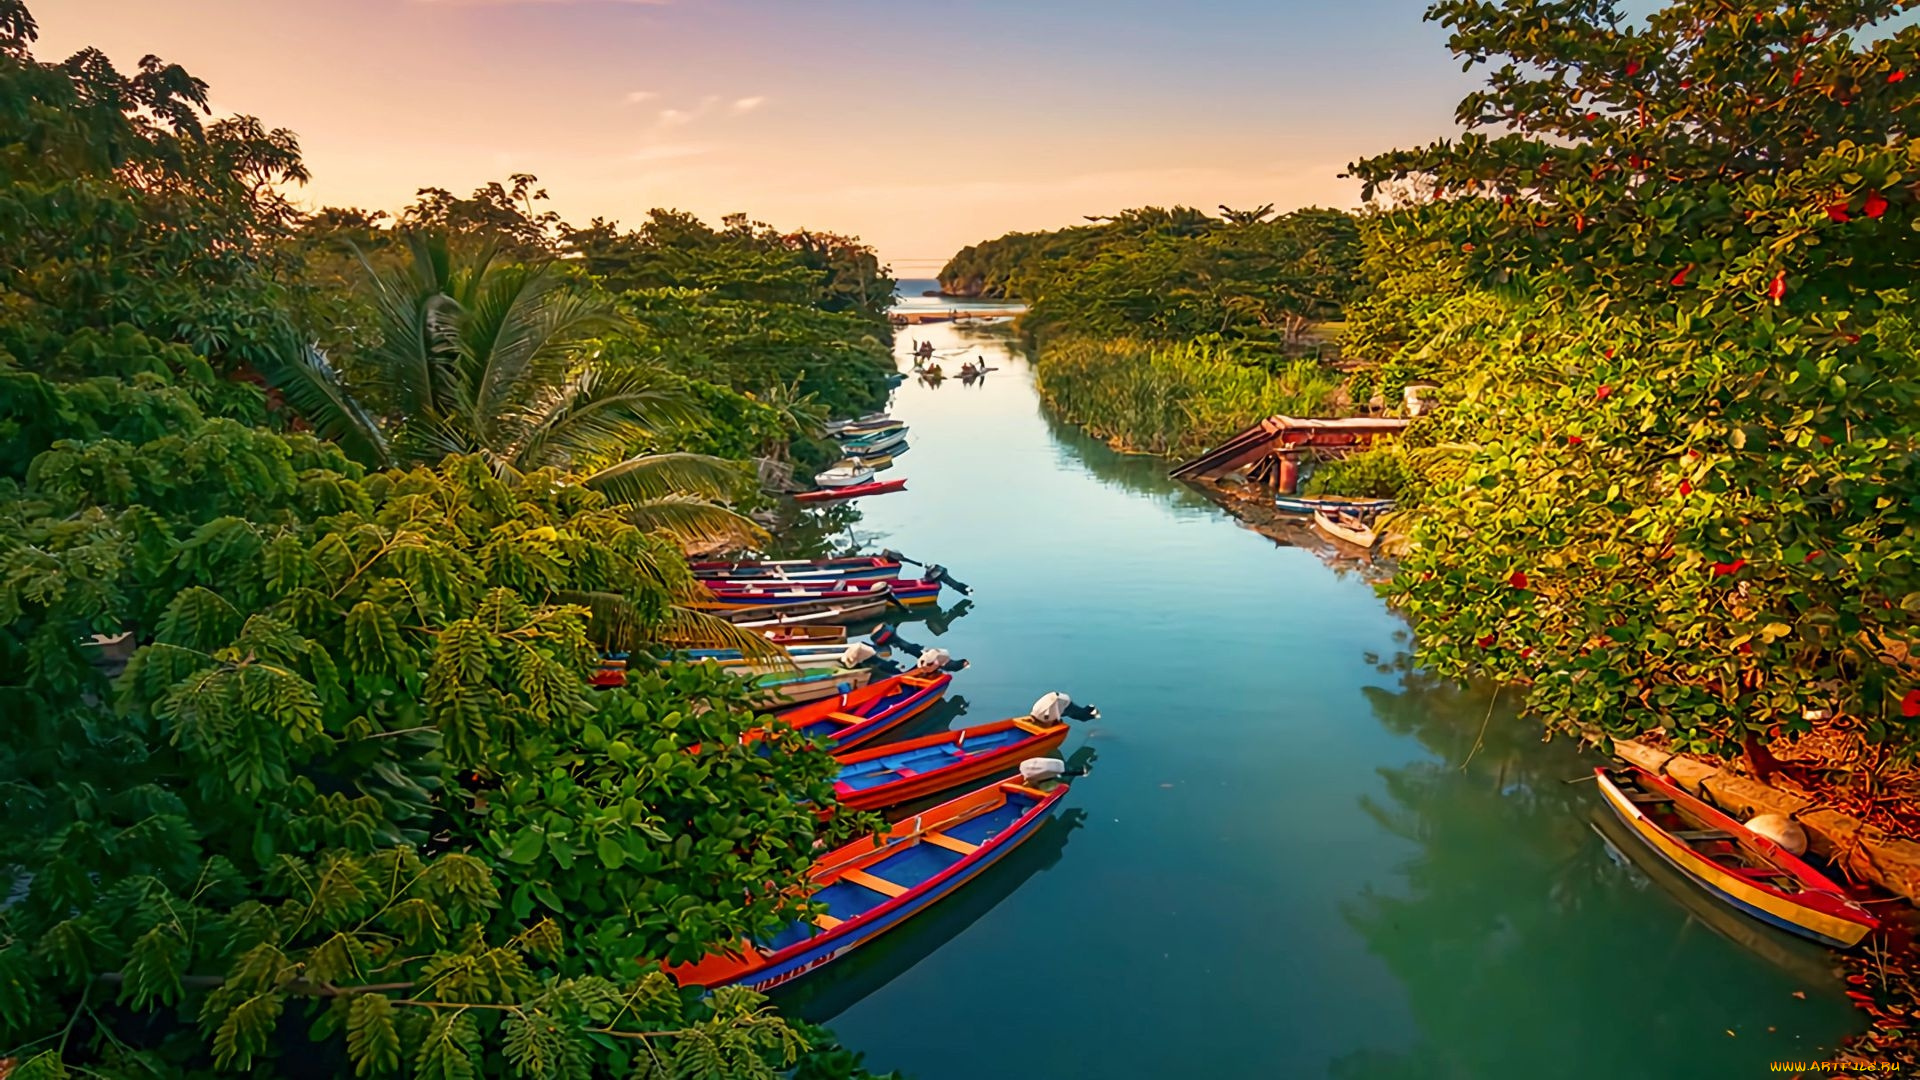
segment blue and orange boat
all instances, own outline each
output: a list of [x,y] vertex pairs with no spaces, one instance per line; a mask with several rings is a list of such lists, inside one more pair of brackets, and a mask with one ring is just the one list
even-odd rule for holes
[[1600,792],[1609,806],[1633,832],[1663,858],[1717,898],[1749,916],[1838,949],[1856,945],[1880,923],[1838,885],[1793,854],[1667,780],[1636,766],[1595,768]]
[[776,713],[775,717],[803,734],[814,736],[835,752],[850,750],[869,742],[934,707],[943,698],[953,679],[945,671],[929,674],[910,672],[877,681],[846,694]]
[[839,803],[851,809],[880,809],[924,798],[987,776],[1014,771],[1024,759],[1051,756],[1060,748],[1069,730],[1065,722],[1045,723],[1025,717],[943,732],[860,751],[835,754],[842,767],[834,785]]
[[736,949],[669,969],[669,975],[682,985],[716,988],[735,984],[763,992],[815,970],[869,942],[949,896],[1036,833],[1068,789],[1064,784],[1046,792],[1015,781],[1002,781],[961,796],[892,826],[884,833],[861,838],[820,857],[809,872],[810,901],[826,910],[758,942],[741,941]]

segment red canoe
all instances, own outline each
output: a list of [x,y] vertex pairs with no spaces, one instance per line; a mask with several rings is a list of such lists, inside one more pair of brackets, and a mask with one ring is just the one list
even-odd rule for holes
[[796,502],[808,503],[836,501],[887,493],[903,490],[906,484],[906,478],[881,482],[874,482],[846,487],[824,489],[796,494],[794,498]]

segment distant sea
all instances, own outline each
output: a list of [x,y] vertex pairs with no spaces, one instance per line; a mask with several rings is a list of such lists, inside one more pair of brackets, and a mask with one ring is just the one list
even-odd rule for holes
[[981,301],[925,296],[926,291],[938,292],[939,282],[935,279],[901,279],[897,282],[895,306],[905,308],[932,308],[954,310],[1006,308],[1009,303],[999,300],[987,300]]

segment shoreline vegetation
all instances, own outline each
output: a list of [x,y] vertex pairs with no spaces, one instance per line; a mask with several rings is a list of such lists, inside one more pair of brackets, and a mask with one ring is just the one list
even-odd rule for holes
[[[1050,407],[1116,445],[1177,454],[1269,415],[1247,372],[1278,382],[1314,322],[1339,319],[1338,391],[1318,400],[1324,415],[1397,402],[1409,384],[1438,386],[1400,440],[1321,466],[1308,490],[1396,498],[1399,557],[1379,590],[1415,629],[1421,662],[1441,675],[1510,685],[1544,726],[1642,742],[1731,770],[1903,841],[1920,838],[1920,661],[1914,633],[1920,578],[1910,539],[1920,522],[1913,270],[1917,153],[1906,136],[1920,83],[1920,28],[1883,26],[1892,6],[1813,11],[1739,2],[1705,18],[1689,2],[1664,5],[1629,31],[1594,11],[1458,2],[1433,6],[1457,56],[1494,74],[1462,108],[1463,137],[1356,163],[1369,208],[1339,225],[1311,210],[1325,291],[1298,289],[1298,216],[1144,208],[1052,233],[1013,234],[962,250],[939,276],[945,291],[1030,302],[1023,324]],[[1903,926],[1890,956],[1847,956],[1857,1000],[1875,1021],[1854,1059],[1914,1063],[1915,974]],[[1498,73],[1512,57],[1556,73],[1543,81]]]
[[61,64],[34,57],[35,22],[20,0],[0,0],[0,544],[0,869],[0,1077],[215,1075],[868,1077],[857,1055],[742,989],[683,993],[661,970],[802,919],[811,854],[872,831],[879,818],[834,807],[837,764],[812,741],[742,741],[760,725],[743,682],[710,666],[664,665],[592,693],[587,680],[603,654],[668,643],[771,650],[766,641],[713,616],[684,552],[764,542],[761,476],[838,457],[823,422],[879,408],[889,395],[891,276],[856,238],[656,210],[636,228],[562,222],[530,174],[459,196],[430,186],[397,215],[342,207],[300,214],[281,192],[308,179],[296,135],[249,117],[210,118],[206,84],[154,57],[128,75],[91,49]]

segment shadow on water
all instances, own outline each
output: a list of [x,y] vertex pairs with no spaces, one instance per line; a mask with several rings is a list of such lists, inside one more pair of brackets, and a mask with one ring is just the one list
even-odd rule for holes
[[[1805,953],[1725,908],[1709,921],[1684,914],[1717,903],[1680,879],[1650,890],[1647,871],[1619,861],[1591,824],[1602,805],[1589,778],[1594,760],[1564,738],[1542,743],[1539,726],[1515,715],[1515,692],[1461,687],[1418,672],[1404,655],[1379,667],[1397,676],[1397,687],[1366,689],[1369,704],[1385,729],[1415,738],[1438,759],[1378,768],[1386,796],[1361,795],[1361,806],[1383,829],[1413,846],[1414,853],[1391,877],[1343,903],[1342,916],[1405,986],[1422,1040],[1406,1051],[1367,1048],[1333,1060],[1328,1072],[1344,1080],[1525,1075],[1724,1075],[1730,1038],[1759,1071],[1768,1060],[1807,1057],[1822,1041],[1857,1025],[1819,950]],[[1804,980],[1805,1000],[1792,998],[1778,972]],[[1701,967],[1721,973],[1713,980],[1692,977]],[[1721,936],[1701,931],[1700,921],[1722,926]],[[1692,892],[1684,910],[1673,901]]]
[[835,962],[823,977],[799,981],[773,995],[780,1007],[810,1022],[827,1023],[885,985],[890,980],[957,938],[1037,874],[1059,864],[1070,836],[1084,825],[1086,812],[1072,807],[1057,814],[1021,845],[964,887],[891,932]]

